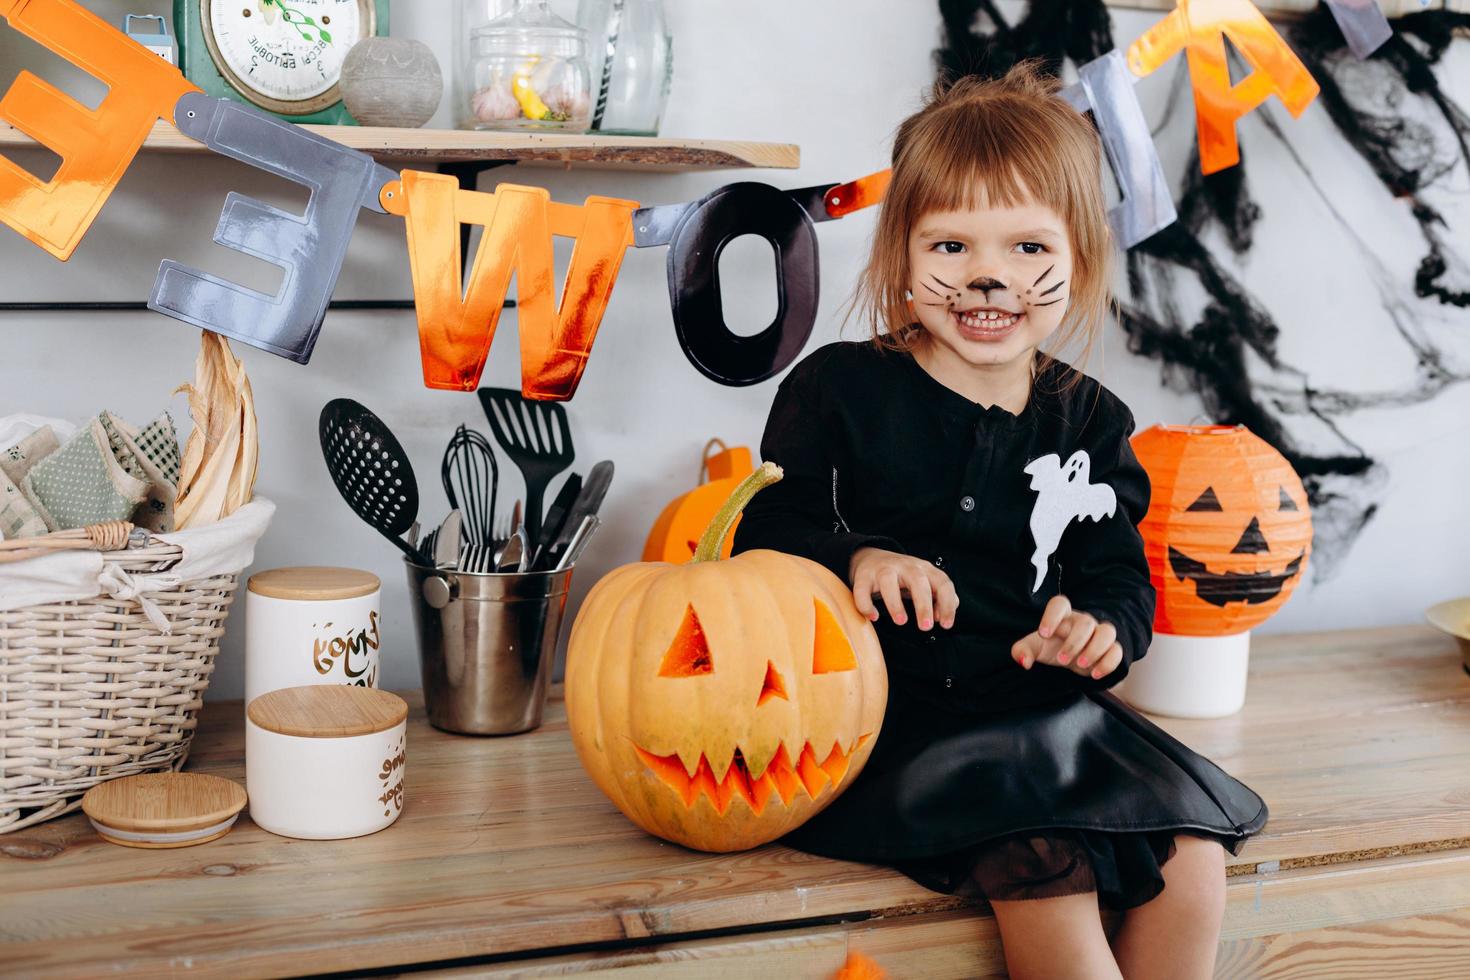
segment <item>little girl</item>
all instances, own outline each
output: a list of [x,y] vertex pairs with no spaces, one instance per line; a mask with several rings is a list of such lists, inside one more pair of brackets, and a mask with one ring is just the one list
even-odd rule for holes
[[[930,102],[899,126],[891,178],[858,296],[874,328],[872,341],[831,344],[803,359],[780,385],[763,438],[762,455],[784,467],[785,479],[755,497],[736,532],[735,551],[769,547],[817,560],[851,585],[858,608],[876,622],[891,682],[886,717],[868,766],[840,799],[785,840],[795,847],[831,857],[888,863],[935,890],[984,897],[994,910],[1012,977],[1208,977],[1212,973],[1225,897],[1224,858],[1264,825],[1268,811],[1259,796],[1106,692],[1149,647],[1155,596],[1137,524],[1148,508],[1151,487],[1127,440],[1135,424],[1128,408],[1100,384],[1039,349],[1092,344],[1108,311],[1113,251],[1102,192],[1100,146],[1092,125],[1055,94],[1059,84],[1026,62],[994,82],[970,78],[937,86]],[[1098,904],[1129,911],[1112,939],[1104,933]]]

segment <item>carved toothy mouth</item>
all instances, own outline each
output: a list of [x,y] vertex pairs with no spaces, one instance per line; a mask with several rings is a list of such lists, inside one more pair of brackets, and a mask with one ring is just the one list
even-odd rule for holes
[[702,753],[694,773],[688,773],[677,754],[660,756],[634,745],[639,757],[655,776],[678,794],[687,807],[692,807],[700,794],[707,796],[717,812],[723,815],[735,797],[742,798],[753,813],[760,815],[774,794],[788,807],[801,791],[814,801],[841,781],[847,772],[851,756],[871,736],[865,733],[846,752],[836,743],[823,761],[818,761],[810,741],[805,743],[796,764],[792,764],[784,744],[779,747],[775,756],[759,775],[750,774],[741,750],[736,749],[721,778],[717,780],[707,757]]
[[1169,547],[1170,568],[1179,579],[1195,581],[1197,597],[1220,608],[1231,602],[1243,602],[1249,605],[1263,604],[1278,596],[1286,581],[1299,573],[1304,557],[1304,551],[1290,562],[1282,572],[1239,573],[1235,572],[1217,573],[1209,572],[1204,562],[1191,558],[1175,548]]

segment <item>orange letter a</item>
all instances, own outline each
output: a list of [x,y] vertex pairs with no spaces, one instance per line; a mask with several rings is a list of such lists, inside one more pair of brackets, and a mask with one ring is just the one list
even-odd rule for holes
[[[1250,0],[1178,0],[1178,6],[1130,45],[1128,59],[1131,70],[1141,77],[1152,73],[1184,48],[1187,56],[1195,101],[1201,169],[1207,175],[1239,163],[1235,122],[1275,93],[1294,116],[1299,116],[1319,93],[1319,86],[1286,43]],[[1232,86],[1225,47],[1226,36],[1254,71]]]

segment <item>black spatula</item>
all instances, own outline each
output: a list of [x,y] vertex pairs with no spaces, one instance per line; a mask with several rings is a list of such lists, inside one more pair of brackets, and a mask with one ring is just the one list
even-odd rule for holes
[[496,440],[524,477],[527,493],[524,521],[529,541],[536,541],[542,525],[542,503],[545,491],[552,479],[572,463],[574,454],[565,408],[561,403],[524,400],[519,391],[509,389],[481,388],[478,395]]
[[374,413],[352,399],[338,398],[325,404],[319,419],[319,436],[324,459],[339,493],[359,517],[376,529],[413,560],[422,561],[416,551],[401,538],[417,518],[419,504],[416,480],[409,459],[394,435]]

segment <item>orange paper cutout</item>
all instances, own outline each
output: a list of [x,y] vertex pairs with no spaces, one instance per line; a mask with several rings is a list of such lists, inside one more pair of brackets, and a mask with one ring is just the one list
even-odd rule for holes
[[0,117],[62,157],[62,163],[48,183],[0,156],[0,220],[63,262],[71,256],[159,117],[172,119],[175,104],[184,93],[197,90],[178,70],[71,0],[0,0],[0,13],[17,29],[108,85],[108,92],[96,110],[89,109],[29,72],[22,71],[0,101]]
[[[468,391],[477,388],[511,278],[515,272],[522,361],[522,394],[530,400],[567,400],[577,388],[627,248],[633,244],[631,216],[639,202],[598,196],[590,197],[580,206],[552,202],[546,189],[500,183],[495,193],[460,190],[455,177],[405,170],[400,181],[385,186],[380,197],[387,212],[405,217],[426,387]],[[461,222],[485,226],[467,286],[464,290],[458,229]],[[553,234],[576,238],[559,305],[555,299],[553,273]]]
[[[1139,77],[1153,73],[1182,49],[1186,50],[1195,103],[1202,173],[1210,174],[1237,164],[1240,158],[1234,123],[1275,93],[1294,116],[1299,116],[1318,94],[1319,87],[1312,76],[1254,4],[1246,0],[1179,0],[1177,7],[1129,46],[1128,65]],[[1226,36],[1253,70],[1249,76],[1232,86],[1225,48]]]

